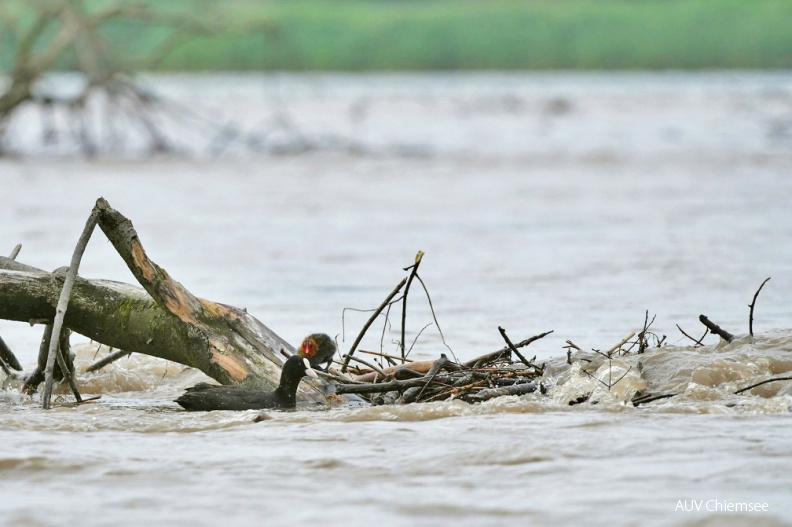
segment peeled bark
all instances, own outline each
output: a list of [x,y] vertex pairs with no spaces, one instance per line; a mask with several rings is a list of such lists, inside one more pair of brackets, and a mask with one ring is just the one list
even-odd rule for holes
[[[95,205],[99,215],[98,224],[144,289],[115,281],[76,279],[64,321],[67,328],[108,346],[162,358],[197,368],[221,383],[242,385],[264,389],[277,387],[284,358],[281,349],[293,355],[293,347],[244,310],[196,297],[148,257],[137,234],[129,220],[100,198]],[[52,320],[65,275],[63,269],[48,273],[0,256],[0,318],[19,321]],[[313,381],[314,385],[303,382],[298,396],[319,402],[325,402],[323,381]]]

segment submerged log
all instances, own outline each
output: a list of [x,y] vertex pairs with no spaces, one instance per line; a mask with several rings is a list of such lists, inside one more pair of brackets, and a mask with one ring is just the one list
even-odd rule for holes
[[[97,202],[98,224],[143,288],[113,281],[76,278],[64,322],[66,328],[108,346],[162,358],[197,368],[222,384],[233,384],[265,389],[277,387],[284,358],[281,350],[293,355],[293,347],[244,310],[196,297],[148,257],[131,222],[101,198]],[[65,273],[59,272],[49,273],[0,256],[0,318],[27,322],[33,320],[53,320]],[[318,402],[325,402],[323,381],[314,381],[315,385],[302,384],[299,396]]]

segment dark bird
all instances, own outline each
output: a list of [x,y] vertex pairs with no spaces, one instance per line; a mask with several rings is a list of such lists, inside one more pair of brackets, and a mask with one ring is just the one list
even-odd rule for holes
[[296,393],[300,380],[306,375],[317,379],[317,373],[311,369],[309,361],[303,357],[293,356],[284,362],[279,387],[273,391],[266,391],[240,386],[220,386],[201,383],[187,389],[185,393],[175,401],[187,410],[196,411],[229,410],[270,409],[288,409],[296,407]]
[[[306,337],[302,342],[298,350],[299,355],[308,359],[312,367],[327,371],[337,350],[336,344],[328,335],[321,333],[315,333]],[[320,366],[324,364],[324,368]]]

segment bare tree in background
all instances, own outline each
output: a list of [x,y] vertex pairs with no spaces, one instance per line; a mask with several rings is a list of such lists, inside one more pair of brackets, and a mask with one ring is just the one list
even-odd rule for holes
[[[214,35],[225,26],[220,22],[205,23],[189,14],[167,11],[153,3],[129,0],[94,2],[79,0],[0,0],[0,47],[11,52],[12,59],[6,79],[0,78],[0,153],[4,151],[10,121],[17,112],[30,105],[36,105],[42,116],[42,140],[45,145],[60,141],[62,133],[55,124],[56,115],[65,116],[67,133],[86,155],[94,155],[100,148],[111,149],[123,142],[118,134],[135,128],[150,152],[168,151],[173,147],[158,122],[159,100],[135,81],[135,72],[153,69],[178,46],[193,37]],[[119,45],[114,45],[111,26],[120,22],[143,25],[147,30],[156,30],[162,35],[157,44],[136,56],[132,50],[118,50]],[[42,81],[48,72],[65,66],[75,70],[82,80],[81,88],[74,93],[67,94],[48,92]],[[255,23],[240,31],[258,31],[271,29],[266,23]]]

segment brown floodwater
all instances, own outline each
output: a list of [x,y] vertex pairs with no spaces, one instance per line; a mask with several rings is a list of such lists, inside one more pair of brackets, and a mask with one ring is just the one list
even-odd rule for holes
[[[172,401],[188,386],[205,379],[199,371],[135,354],[97,373],[77,376],[82,390],[101,399],[75,408],[62,386],[54,410],[42,411],[37,398],[19,394],[19,380],[4,378],[0,399],[0,525],[291,525],[318,522],[333,525],[569,525],[787,525],[792,523],[792,445],[789,440],[792,381],[773,382],[735,396],[736,390],[768,378],[792,376],[792,73],[630,74],[173,76],[147,78],[153,89],[215,121],[236,123],[237,140],[163,120],[184,156],[145,157],[145,141],[132,130],[127,147],[88,161],[77,158],[66,134],[58,144],[40,145],[41,119],[32,108],[13,122],[7,145],[18,156],[0,159],[0,253],[24,244],[18,260],[47,270],[66,265],[93,203],[101,195],[132,220],[149,255],[196,295],[247,309],[292,344],[315,330],[337,335],[347,348],[369,315],[343,308],[373,309],[391,291],[419,249],[427,252],[420,267],[447,343],[461,361],[502,347],[499,325],[518,341],[551,328],[555,332],[527,348],[547,363],[546,394],[499,398],[475,406],[459,401],[385,407],[302,408],[255,423],[258,412],[186,413]],[[81,276],[135,280],[98,231],[82,259]],[[663,346],[605,363],[591,349],[607,350],[643,325],[646,309]],[[34,363],[42,328],[0,320],[0,333],[28,370]],[[407,320],[409,344],[433,318],[418,289],[411,293]],[[700,338],[702,312],[738,337],[729,345],[710,335],[698,349],[676,327]],[[418,337],[412,356],[432,359],[447,350],[433,325]],[[399,317],[389,329],[376,324],[360,347],[394,351]],[[79,368],[109,351],[74,335]],[[748,336],[748,305],[758,285],[772,275],[757,301],[753,337]],[[636,407],[628,402],[637,392],[679,395]],[[67,91],[74,79],[56,76],[50,82]],[[584,349],[566,361],[567,339]],[[746,504],[766,504],[763,511],[728,510]],[[611,390],[599,383],[625,375]]]

